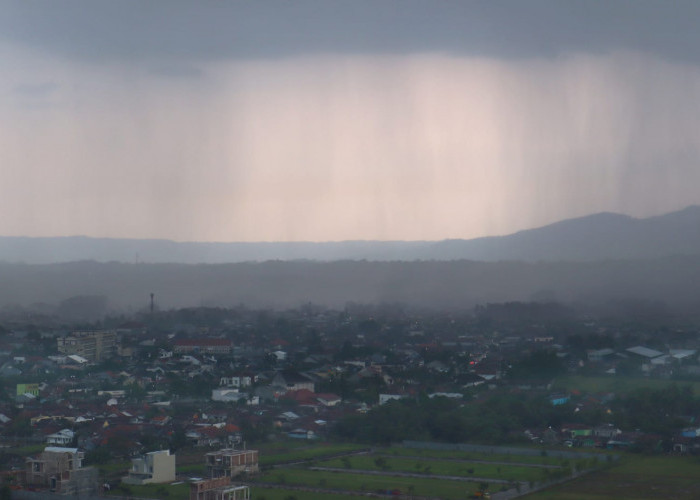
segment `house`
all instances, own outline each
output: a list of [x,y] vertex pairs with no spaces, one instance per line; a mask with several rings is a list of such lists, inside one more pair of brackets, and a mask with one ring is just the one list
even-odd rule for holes
[[238,476],[242,474],[253,474],[259,472],[258,457],[258,450],[236,450],[231,448],[227,448],[214,452],[210,452],[205,455],[205,464],[207,476],[214,478],[225,477],[230,478]]
[[37,488],[47,488],[58,494],[72,496],[90,496],[97,495],[98,489],[98,474],[97,469],[90,467],[85,468],[81,465],[85,454],[76,448],[52,447],[46,447],[42,453],[36,458],[30,457],[26,459],[25,475],[27,486]]
[[253,382],[253,377],[249,375],[234,375],[236,376],[224,377],[226,376],[220,378],[219,386],[242,388],[251,386]]
[[587,357],[590,362],[602,362],[610,357],[615,354],[614,350],[610,348],[602,348],[604,349],[590,350],[587,351]]
[[392,400],[398,400],[403,398],[407,396],[406,395],[398,394],[379,394],[379,404],[382,405]]
[[302,428],[297,428],[287,433],[288,437],[295,439],[303,439],[312,440],[318,437],[313,430],[304,429]]
[[46,438],[46,443],[52,445],[56,445],[63,446],[71,444],[74,438],[75,434],[72,430],[68,429],[64,429],[52,434],[48,435]]
[[603,438],[610,439],[619,435],[622,434],[622,431],[611,424],[606,424],[595,427],[593,430],[593,434],[594,436]]
[[246,401],[248,397],[248,394],[239,392],[238,389],[212,389],[212,401],[233,402],[237,402],[241,400]]
[[176,459],[175,455],[171,454],[169,450],[160,450],[147,453],[141,457],[132,459],[132,466],[127,476],[121,481],[128,484],[166,483],[175,481]]
[[276,373],[271,384],[273,387],[277,387],[285,389],[288,391],[294,391],[306,389],[314,393],[314,382],[307,377],[304,376],[298,372],[291,370],[283,370]]
[[330,393],[325,393],[316,395],[316,400],[321,404],[326,407],[331,407],[336,406],[341,403],[342,399],[337,395]]
[[642,346],[636,346],[626,349],[626,353],[627,352],[641,359],[646,360],[650,360],[659,356],[663,355],[663,353],[659,351]]

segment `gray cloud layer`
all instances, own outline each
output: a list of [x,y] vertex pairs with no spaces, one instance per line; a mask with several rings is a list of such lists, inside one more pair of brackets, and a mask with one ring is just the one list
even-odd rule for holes
[[212,1],[63,0],[59,2],[40,0],[10,0],[4,2],[0,23],[0,38],[61,54],[93,61],[173,58],[202,59],[280,57],[327,52],[372,54],[378,52],[400,54],[427,51],[445,52],[453,55],[511,57],[553,56],[562,52],[624,50],[651,52],[665,58],[700,61],[700,36],[696,26],[700,15],[700,2],[693,0],[535,0],[521,1],[487,0],[478,1],[358,0],[334,1],[324,0]]

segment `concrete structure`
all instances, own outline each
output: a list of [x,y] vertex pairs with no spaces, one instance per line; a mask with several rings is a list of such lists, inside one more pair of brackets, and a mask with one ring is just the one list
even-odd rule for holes
[[47,447],[36,459],[31,457],[26,459],[25,475],[27,486],[35,488],[46,488],[53,492],[63,495],[75,496],[96,495],[98,490],[98,471],[92,467],[82,468],[82,461],[85,455],[76,448],[52,447]]
[[132,466],[127,477],[123,478],[123,483],[132,484],[167,483],[175,481],[176,477],[175,473],[176,469],[176,457],[167,450],[160,450],[147,453],[141,457],[132,459]]
[[193,481],[190,485],[190,491],[189,500],[250,500],[250,490],[248,486],[232,484],[229,477],[222,477],[218,478]]
[[59,337],[57,340],[57,346],[59,353],[67,355],[77,355],[91,362],[98,362],[111,357],[117,352],[117,336],[115,331],[107,330],[101,330],[99,331],[77,331],[66,337]]
[[235,477],[244,474],[253,474],[259,471],[257,450],[237,450],[229,448],[214,452],[206,453],[205,458],[206,473],[210,478],[229,477]]

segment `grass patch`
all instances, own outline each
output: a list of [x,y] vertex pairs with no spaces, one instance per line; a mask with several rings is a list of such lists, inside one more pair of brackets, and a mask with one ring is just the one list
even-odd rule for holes
[[377,452],[387,455],[400,456],[419,457],[427,459],[442,459],[477,460],[488,461],[517,463],[539,465],[559,465],[562,459],[557,457],[529,455],[489,453],[483,453],[470,451],[448,450],[439,450],[412,448],[396,446],[380,450]]
[[457,462],[453,461],[442,461],[435,459],[424,460],[420,459],[396,457],[379,457],[362,455],[341,459],[334,459],[321,462],[317,464],[322,467],[345,468],[348,463],[353,469],[366,470],[389,471],[450,476],[469,477],[476,477],[512,481],[537,481],[543,479],[546,470],[551,472],[563,469],[542,469],[531,467],[520,467],[516,465],[505,465]]
[[366,448],[366,446],[354,444],[336,444],[322,443],[317,445],[309,447],[293,449],[280,449],[276,452],[266,452],[260,451],[260,455],[259,462],[261,466],[287,463],[297,461],[308,460],[343,453],[355,451]]
[[700,463],[697,458],[666,456],[630,456],[625,457],[620,463],[603,470],[592,473],[568,483],[526,496],[527,500],[551,500],[555,499],[568,500],[646,500],[659,499],[696,500],[700,497]]
[[271,470],[255,479],[263,482],[276,483],[283,488],[285,484],[351,491],[366,492],[374,492],[398,489],[404,494],[413,494],[421,496],[439,497],[446,500],[463,499],[478,487],[477,483],[439,479],[430,479],[376,475],[362,475],[338,472],[315,471],[293,468]]
[[300,500],[325,500],[329,499],[348,500],[364,500],[367,498],[362,495],[354,495],[323,493],[277,488],[273,488],[251,487],[251,500],[287,500],[290,496]]
[[127,485],[123,484],[106,493],[111,496],[124,496],[145,498],[161,500],[185,500],[189,499],[189,483],[181,483],[179,484],[157,484],[135,485]]

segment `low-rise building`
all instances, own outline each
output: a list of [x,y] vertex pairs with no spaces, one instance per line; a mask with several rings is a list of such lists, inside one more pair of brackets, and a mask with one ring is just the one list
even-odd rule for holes
[[31,457],[26,459],[25,475],[27,486],[37,488],[47,488],[51,491],[59,494],[73,496],[96,495],[98,490],[98,474],[96,468],[81,466],[85,454],[76,448],[52,447],[46,447],[44,451],[36,458]]
[[215,452],[210,452],[205,455],[205,461],[206,473],[210,478],[227,477],[235,477],[244,474],[253,474],[259,472],[258,457],[258,450],[238,450],[230,448],[226,448]]
[[115,331],[109,330],[100,330],[96,331],[78,331],[74,332],[70,335],[57,338],[57,348],[59,353],[67,355],[76,355],[91,362],[98,362],[111,357],[117,352],[117,335]]
[[176,456],[168,450],[160,450],[147,453],[141,457],[132,459],[132,467],[127,476],[122,481],[128,484],[168,483],[175,481],[176,461]]

